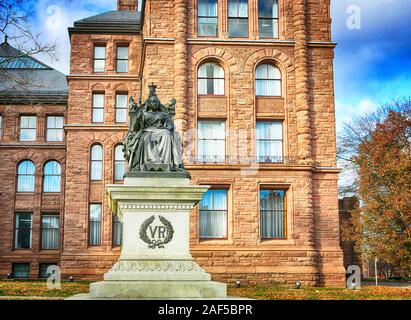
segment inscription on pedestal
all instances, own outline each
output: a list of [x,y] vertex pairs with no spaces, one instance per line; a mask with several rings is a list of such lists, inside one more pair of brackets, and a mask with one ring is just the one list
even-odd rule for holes
[[146,243],[147,243],[149,249],[154,249],[158,248],[160,249],[164,249],[166,244],[170,243],[172,241],[174,234],[174,230],[171,222],[162,216],[158,215],[158,220],[154,215],[149,218],[143,222],[140,228],[140,239]]

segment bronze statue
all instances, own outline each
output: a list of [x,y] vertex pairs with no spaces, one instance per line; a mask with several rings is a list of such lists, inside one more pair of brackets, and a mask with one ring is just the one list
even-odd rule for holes
[[137,172],[157,171],[168,172],[186,172],[183,165],[182,158],[182,146],[178,134],[175,129],[174,120],[176,100],[172,99],[168,105],[162,105],[156,93],[156,86],[152,83],[149,87],[149,98],[142,104],[140,100],[137,104],[132,96],[130,99],[129,105],[130,127],[126,136],[123,150],[125,158],[128,163],[128,173]]

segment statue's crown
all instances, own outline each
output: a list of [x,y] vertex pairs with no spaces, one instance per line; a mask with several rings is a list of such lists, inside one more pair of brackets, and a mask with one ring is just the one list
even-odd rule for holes
[[153,83],[152,83],[148,86],[149,88],[149,96],[157,96],[156,91],[157,87],[158,86]]

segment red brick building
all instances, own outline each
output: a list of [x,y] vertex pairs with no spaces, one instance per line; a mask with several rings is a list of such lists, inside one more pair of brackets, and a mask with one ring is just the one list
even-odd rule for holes
[[[192,176],[192,183],[211,185],[211,190],[191,215],[191,253],[199,264],[217,280],[232,283],[238,279],[246,283],[293,282],[299,280],[308,285],[344,285],[345,274],[339,239],[339,226],[334,107],[333,56],[334,45],[331,41],[330,0],[142,0],[140,13],[135,0],[119,0],[117,10],[78,21],[70,28],[71,56],[67,107],[44,106],[44,114],[59,112],[65,115],[64,140],[60,149],[49,144],[30,152],[16,141],[20,155],[0,141],[1,163],[7,162],[7,167],[1,166],[0,192],[2,202],[0,244],[0,272],[4,274],[19,271],[19,275],[38,276],[40,264],[51,262],[60,264],[64,278],[72,275],[77,279],[98,279],[112,266],[120,251],[121,227],[108,210],[105,184],[121,183],[125,165],[121,152],[121,142],[128,129],[127,102],[129,96],[146,96],[148,83],[156,82],[158,95],[164,104],[173,96],[177,101],[176,122],[185,144],[185,164]],[[30,159],[35,165],[35,190],[22,194],[16,186],[19,178],[18,164],[23,159]],[[16,117],[26,112],[23,106],[5,103],[0,106],[4,131],[16,131]],[[23,210],[32,214],[29,248],[21,249],[15,246],[21,230],[16,224]],[[48,239],[55,230],[61,239],[57,250],[41,250],[41,234]],[[48,209],[59,215],[58,228],[43,228],[40,221]],[[44,161],[52,158],[62,165],[60,174],[56,164],[45,179]],[[61,181],[61,192],[50,195],[44,192],[45,181],[56,189],[56,175]],[[45,136],[38,126],[36,145]],[[45,226],[56,226],[57,221],[52,219]],[[20,172],[30,173],[31,168],[26,166]]]

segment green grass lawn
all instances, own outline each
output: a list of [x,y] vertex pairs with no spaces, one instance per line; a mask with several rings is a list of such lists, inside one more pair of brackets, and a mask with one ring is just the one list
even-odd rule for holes
[[[350,290],[342,288],[326,288],[304,287],[298,290],[290,287],[282,286],[263,287],[263,286],[246,286],[239,288],[229,288],[228,293],[230,296],[241,297],[263,300],[406,300],[411,300],[411,288],[398,288],[378,286],[379,287],[369,286],[362,287],[360,290]],[[21,299],[25,298],[52,299],[63,299],[79,293],[89,293],[89,282],[63,282],[61,289],[49,290],[45,281],[2,280],[0,282],[0,299]]]

